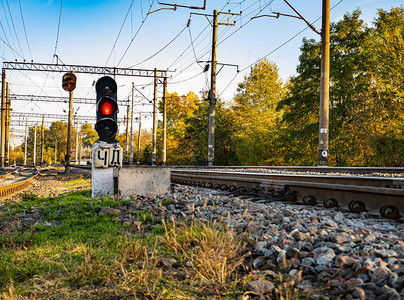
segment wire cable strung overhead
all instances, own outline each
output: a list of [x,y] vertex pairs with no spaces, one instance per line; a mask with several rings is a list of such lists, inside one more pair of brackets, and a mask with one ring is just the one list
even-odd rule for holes
[[[259,7],[258,9],[255,9],[246,16],[250,15],[255,14],[255,16],[262,12],[265,9],[275,0],[271,0],[270,2],[265,4],[263,7]],[[180,75],[188,69],[194,65],[194,58],[192,58],[192,62],[189,64],[184,68],[177,74],[172,78],[171,77],[171,81]],[[247,22],[241,27],[220,41],[217,45],[221,44],[222,42],[226,40],[237,32],[242,28],[244,28],[250,22]],[[199,60],[206,55],[207,55],[211,52],[210,45],[208,45],[202,49],[207,49],[203,54],[199,56]],[[224,35],[227,30],[224,30],[219,36],[219,38]],[[252,7],[258,3],[259,2],[255,2],[255,3],[249,6],[248,9]]]
[[52,60],[53,62],[53,58],[54,58],[57,51],[58,42],[59,38],[60,27],[61,21],[62,12],[63,4],[63,0],[61,0],[61,4],[60,9],[58,25],[57,32],[55,47],[53,56]]
[[[110,59],[115,48],[122,31],[125,24],[128,16],[131,11],[133,4],[134,0],[132,0],[125,17],[114,43],[107,60],[105,64],[105,66],[107,65]],[[132,25],[131,28],[132,30]]]
[[[146,21],[149,14],[146,14],[134,36],[132,38],[129,44],[123,54],[116,66],[118,67],[126,55],[135,38],[136,38],[139,32],[143,26],[145,22]],[[150,12],[155,0],[153,0],[149,7],[148,13]]]
[[28,39],[26,28],[24,20],[22,8],[21,4],[21,0],[19,0],[19,5],[21,17],[22,22],[25,36],[25,38],[29,52],[31,59],[33,58],[30,46]]
[[[243,72],[249,68],[260,62],[283,47],[297,37],[302,33],[308,29],[311,28],[307,25],[304,29],[301,30],[286,41],[259,59],[244,68],[240,70],[240,73],[235,73],[235,75],[227,85],[222,91],[223,94],[235,79],[241,72]],[[333,6],[330,10],[332,10],[344,1],[345,0],[341,0]],[[315,23],[321,19],[323,17],[319,16],[313,23]]]
[[159,50],[155,53],[142,61],[131,66],[128,68],[132,68],[141,64],[149,60],[154,57],[160,53],[165,49],[179,37],[185,30],[188,26],[185,26],[174,38]]
[[[25,56],[20,43],[16,30],[14,22],[11,11],[9,5],[8,0],[6,0],[7,7],[9,14],[13,29],[17,42],[19,48],[22,54],[22,56]],[[6,13],[4,9],[4,3],[3,5],[3,9],[6,15]]]

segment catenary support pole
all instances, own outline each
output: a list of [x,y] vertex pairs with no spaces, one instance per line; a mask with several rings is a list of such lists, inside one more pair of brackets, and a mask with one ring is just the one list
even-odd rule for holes
[[140,151],[141,135],[141,118],[139,115],[139,121],[138,138],[137,155],[137,160],[136,165],[139,166],[140,164]]
[[157,138],[157,69],[155,69],[154,84],[154,88],[153,107],[153,127],[152,146],[152,150],[151,163],[154,167],[156,164],[156,158]]
[[320,108],[319,131],[318,166],[328,166],[328,160],[329,152],[328,154],[329,144],[329,86],[330,54],[330,0],[323,0],[322,27],[322,39],[321,62],[321,75],[320,98]]
[[128,103],[127,107],[126,124],[125,142],[125,163],[128,164],[129,164],[129,125],[130,107]]
[[167,106],[166,99],[167,80],[166,76],[163,81],[163,96],[162,100],[163,108],[163,123],[162,142],[162,165],[165,166],[166,164],[166,129],[167,125],[166,114],[166,104]]
[[26,117],[25,133],[25,142],[24,157],[24,166],[28,165],[27,164],[27,147],[28,143],[27,145],[28,131],[28,124],[27,119]]
[[133,146],[134,139],[133,134],[133,130],[134,114],[133,116],[134,110],[134,89],[135,91],[134,83],[132,83],[132,93],[131,110],[131,119],[130,136],[130,159],[129,161],[130,165],[133,165]]
[[41,135],[41,149],[40,166],[44,165],[43,164],[43,160],[44,148],[44,118],[45,116],[42,117]]
[[71,145],[71,132],[72,120],[73,100],[73,93],[71,90],[69,93],[69,110],[68,115],[69,113],[68,119],[68,123],[67,142],[67,149],[65,157],[65,172],[66,174],[70,174],[70,165]]
[[76,166],[78,163],[78,156],[79,144],[78,146],[79,142],[79,138],[78,125],[76,118],[75,120],[76,126],[76,145],[75,158],[75,162]]
[[6,82],[6,98],[5,117],[5,164],[7,167],[10,163],[9,156],[9,149],[10,149],[9,145],[10,141],[10,115],[11,111],[9,93],[9,82]]
[[208,166],[214,166],[214,156],[215,134],[215,116],[216,94],[216,70],[217,60],[216,56],[217,40],[217,30],[218,24],[217,19],[218,15],[218,11],[214,9],[213,20],[213,31],[212,44],[211,79],[211,87],[208,98],[209,104],[209,126],[208,131],[209,129],[208,136]]
[[81,165],[82,151],[82,141],[81,134],[79,134],[79,156],[78,161],[79,159],[79,165]]
[[0,155],[0,163],[2,168],[4,168],[5,164],[5,121],[6,123],[5,116],[5,106],[6,102],[5,98],[5,90],[6,82],[5,84],[6,74],[4,68],[2,71],[2,89],[1,108],[1,136]]
[[37,137],[36,139],[37,133],[37,127],[35,124],[34,129],[34,142],[33,157],[33,166],[37,165],[36,164],[36,147]]

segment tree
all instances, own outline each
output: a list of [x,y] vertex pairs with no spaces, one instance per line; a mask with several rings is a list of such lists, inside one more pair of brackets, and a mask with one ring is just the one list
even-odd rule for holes
[[80,130],[80,134],[82,137],[82,142],[83,148],[92,148],[96,140],[98,140],[98,135],[95,129],[94,130],[94,126],[86,122],[81,126]]
[[[343,20],[331,25],[331,34],[330,113],[330,154],[329,161],[331,165],[351,166],[382,165],[402,165],[404,161],[403,132],[403,68],[404,50],[403,43],[404,19],[403,8],[399,7],[387,12],[380,10],[373,27],[368,27],[360,18],[360,10],[344,16]],[[294,164],[314,165],[317,163],[319,95],[320,77],[320,54],[321,44],[312,40],[304,40],[297,69],[298,75],[290,79],[288,96],[280,102],[278,108],[285,112],[282,119],[284,130],[280,137],[290,148],[285,161]]]
[[[209,103],[204,101],[198,103],[197,108],[194,112],[193,116],[186,119],[186,132],[184,136],[184,147],[187,147],[192,155],[190,158],[190,164],[197,165],[207,165],[208,139],[209,111]],[[215,143],[214,165],[238,165],[239,161],[237,157],[233,138],[235,129],[234,124],[235,124],[234,115],[231,109],[224,107],[223,99],[217,98],[216,106]],[[202,98],[207,98],[205,93]]]
[[278,70],[275,64],[264,59],[251,68],[250,74],[244,77],[244,81],[239,84],[232,108],[234,112],[234,121],[233,125],[235,129],[233,133],[233,137],[235,141],[235,151],[239,160],[245,165],[261,165],[266,164],[270,161],[274,163],[273,158],[276,149],[271,146],[278,129],[277,125],[281,112],[276,110],[277,105],[284,95],[283,83],[279,77]]
[[[187,120],[193,117],[196,109],[198,108],[199,98],[192,92],[188,92],[188,94],[179,96],[175,91],[174,93],[167,93],[166,97],[167,123],[167,165],[179,165],[188,164],[191,162],[193,154],[189,145],[189,140],[186,136],[187,124]],[[162,132],[159,128],[158,135],[158,162],[161,162],[161,146]],[[159,104],[159,111],[163,112],[162,101]],[[160,129],[162,125],[160,121],[158,126]]]

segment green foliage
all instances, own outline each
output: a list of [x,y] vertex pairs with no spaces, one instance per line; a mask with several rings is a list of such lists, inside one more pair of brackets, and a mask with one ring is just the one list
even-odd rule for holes
[[37,195],[33,194],[35,193],[29,192],[24,192],[21,197],[23,201],[30,201],[34,200],[38,198]]
[[281,113],[275,109],[277,105],[284,95],[284,90],[283,85],[279,77],[278,70],[275,64],[263,59],[251,69],[251,73],[245,77],[243,82],[239,84],[232,108],[234,112],[233,136],[237,157],[245,165],[263,165],[275,155],[277,149],[272,147],[276,136],[277,124]]
[[[404,9],[402,6],[387,12],[380,9],[373,27],[368,27],[360,18],[360,11],[356,10],[351,14],[346,14],[342,20],[331,26],[330,131],[330,165],[347,166],[400,166],[404,164],[403,155],[404,103],[403,98],[404,84],[404,68],[402,62],[404,58]],[[288,87],[289,95],[279,103],[278,108],[284,111],[282,122],[284,129],[277,140],[285,142],[289,149],[284,160],[291,164],[300,165],[304,164],[313,165],[317,163],[318,130],[320,67],[320,42],[304,40],[298,68],[298,75],[292,78]]]

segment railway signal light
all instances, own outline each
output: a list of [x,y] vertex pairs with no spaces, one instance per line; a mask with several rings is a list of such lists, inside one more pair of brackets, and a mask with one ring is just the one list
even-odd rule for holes
[[63,75],[62,80],[62,86],[65,91],[69,91],[70,92],[74,90],[76,86],[76,76],[72,73],[74,72],[70,72]]
[[108,76],[104,76],[97,81],[96,86],[96,99],[97,103],[96,108],[96,119],[95,129],[99,136],[99,140],[109,143],[113,143],[116,142],[115,136],[116,136],[118,128],[117,121],[118,108],[117,99],[117,85],[114,79]]

